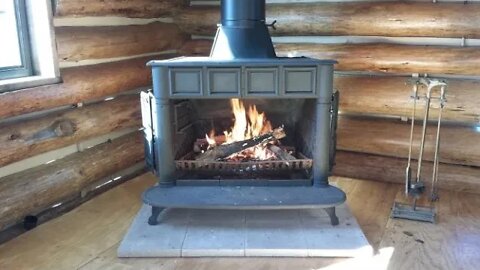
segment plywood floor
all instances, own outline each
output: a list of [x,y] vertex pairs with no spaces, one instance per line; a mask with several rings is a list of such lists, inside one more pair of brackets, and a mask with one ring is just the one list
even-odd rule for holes
[[466,193],[440,192],[441,200],[437,205],[440,223],[436,225],[389,219],[390,208],[394,200],[403,200],[402,187],[394,184],[338,178],[331,179],[347,192],[349,206],[377,253],[373,258],[345,259],[301,258],[211,258],[159,259],[117,259],[116,250],[132,219],[140,207],[140,195],[143,190],[154,184],[155,180],[150,174],[146,174],[113,189],[88,202],[74,210],[0,246],[0,269],[166,269],[210,269],[309,269],[461,269],[478,269],[480,264],[480,196]]

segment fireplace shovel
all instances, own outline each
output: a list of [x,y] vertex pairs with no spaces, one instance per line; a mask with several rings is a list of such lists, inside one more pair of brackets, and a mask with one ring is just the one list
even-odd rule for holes
[[[425,79],[421,79],[414,82],[413,91],[413,109],[411,123],[408,161],[405,177],[405,193],[409,198],[413,198],[413,205],[396,202],[394,203],[391,214],[391,218],[396,218],[435,223],[436,219],[436,212],[433,203],[438,200],[437,186],[439,161],[440,139],[440,131],[442,116],[442,112],[446,102],[445,98],[447,85],[444,81]],[[431,204],[430,207],[423,207],[417,206],[417,200],[421,198],[425,191],[425,185],[422,179],[422,164],[426,138],[427,126],[429,117],[431,102],[434,98],[439,101],[439,108],[437,124],[435,147],[431,189],[430,200]],[[425,108],[423,122],[422,134],[416,171],[416,178],[412,182],[412,171],[411,166],[412,156],[413,140],[415,125],[415,119],[417,100],[419,99],[418,88],[419,83],[425,85],[427,89],[425,100]],[[437,99],[432,97],[432,93],[435,88],[440,89],[440,95]]]

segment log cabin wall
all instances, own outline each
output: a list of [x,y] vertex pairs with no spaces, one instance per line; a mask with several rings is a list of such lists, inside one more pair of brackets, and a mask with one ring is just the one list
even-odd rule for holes
[[[26,215],[47,216],[52,207],[68,209],[143,169],[143,143],[137,130],[141,125],[138,92],[151,84],[150,71],[144,64],[151,59],[169,58],[176,55],[208,55],[219,16],[218,1],[144,0],[56,0],[54,20],[58,53],[63,83],[38,87],[0,94],[0,231],[22,221]],[[279,55],[299,55],[338,59],[335,86],[342,94],[336,175],[401,183],[406,162],[408,133],[409,99],[411,88],[405,82],[414,74],[449,78],[449,92],[445,118],[449,122],[443,130],[442,159],[440,170],[440,187],[480,193],[480,108],[477,104],[480,96],[480,37],[479,22],[480,3],[457,1],[434,3],[427,1],[354,1],[268,0],[268,22],[278,20],[277,27],[272,33]]]
[[[444,113],[444,120],[439,183],[442,188],[480,193],[480,105],[480,30],[480,3],[472,1],[374,1],[363,0],[355,1],[267,0],[267,24],[277,19],[276,30],[271,30],[278,54],[336,59],[339,63],[336,67],[335,88],[341,92],[337,158],[335,175],[392,182],[403,182],[408,152],[409,121],[412,105],[410,98],[412,88],[406,81],[414,76],[425,76],[449,79],[448,103]],[[218,1],[192,1],[192,5],[179,13],[174,18],[176,24],[193,38],[181,48],[181,54],[198,55],[208,55],[219,16]],[[433,143],[427,145],[427,160],[432,160]],[[431,161],[425,164],[426,181],[430,175]],[[437,116],[435,110],[430,118]]]
[[48,218],[55,211],[60,212],[79,204],[101,191],[109,188],[134,174],[144,170],[143,142],[138,131],[141,125],[141,118],[138,92],[151,85],[150,71],[145,65],[148,60],[173,57],[188,38],[173,22],[176,12],[188,5],[187,1],[169,0],[142,0],[130,1],[108,0],[56,0],[54,5],[53,20],[62,83],[0,93],[0,231],[18,226],[27,215],[39,216],[40,220]]

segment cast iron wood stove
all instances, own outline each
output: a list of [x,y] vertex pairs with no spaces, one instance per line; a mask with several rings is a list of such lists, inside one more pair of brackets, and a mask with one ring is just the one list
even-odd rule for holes
[[[161,61],[151,61],[148,65],[152,68],[153,90],[141,94],[146,157],[147,163],[160,182],[143,193],[143,201],[152,207],[152,214],[148,221],[151,226],[157,224],[160,212],[167,208],[223,209],[281,209],[324,208],[329,215],[332,225],[339,224],[334,208],[346,200],[345,192],[328,184],[328,178],[333,167],[336,141],[336,121],[338,109],[338,93],[333,93],[333,73],[335,61],[298,57],[277,57],[265,22],[265,0],[221,0],[221,20],[210,57],[183,57]],[[255,160],[231,162],[220,159],[209,160],[195,159],[192,150],[196,138],[204,137],[208,130],[225,120],[231,121],[231,113],[224,110],[230,99],[240,99],[250,104],[255,104],[262,110],[273,116],[272,121],[288,134],[285,145],[294,146],[294,158],[287,160]],[[249,140],[265,139],[256,135]],[[245,147],[247,143],[240,143],[240,147]]]

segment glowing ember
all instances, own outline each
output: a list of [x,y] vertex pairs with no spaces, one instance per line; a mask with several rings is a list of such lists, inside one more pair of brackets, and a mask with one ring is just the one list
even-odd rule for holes
[[[255,105],[249,106],[247,111],[242,101],[238,99],[231,99],[230,101],[234,117],[234,124],[230,131],[224,131],[225,139],[224,144],[229,144],[235,142],[247,140],[267,133],[272,131],[271,123],[266,118],[265,113],[260,113]],[[253,160],[268,160],[276,158],[275,154],[266,147],[266,145],[258,145],[227,157],[227,160],[236,161]],[[214,147],[217,143],[213,129],[210,133],[206,135],[206,139],[210,147]]]

